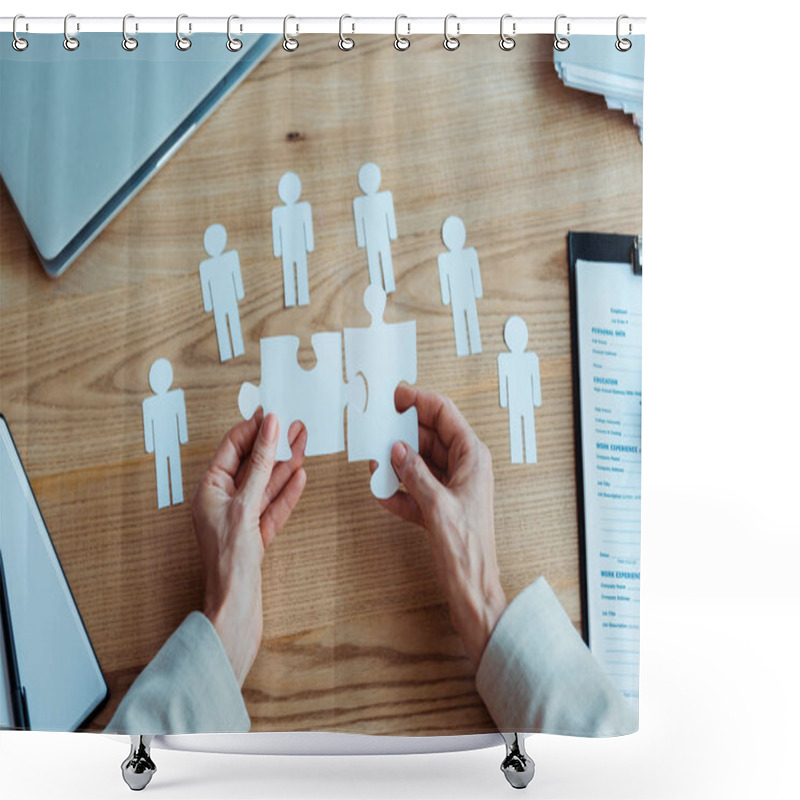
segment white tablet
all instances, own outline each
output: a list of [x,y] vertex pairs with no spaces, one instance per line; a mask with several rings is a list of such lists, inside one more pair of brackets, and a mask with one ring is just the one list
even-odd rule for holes
[[[108,688],[12,438],[5,418],[0,414],[0,551],[3,560],[8,615],[12,621],[13,641],[20,682],[24,687],[31,730],[69,731],[78,729],[108,697]],[[13,709],[13,689],[9,680],[8,647],[3,647],[0,708],[0,727],[20,727]],[[7,639],[6,624],[0,642]]]

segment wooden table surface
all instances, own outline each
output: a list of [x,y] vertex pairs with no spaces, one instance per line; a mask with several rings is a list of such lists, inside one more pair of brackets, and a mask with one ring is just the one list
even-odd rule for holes
[[[360,164],[375,161],[394,200],[399,238],[392,246],[397,289],[387,302],[387,321],[417,319],[418,385],[449,394],[492,450],[496,483],[496,537],[501,576],[509,600],[543,573],[578,626],[580,609],[566,235],[569,230],[641,233],[641,147],[631,118],[607,110],[603,99],[565,88],[554,72],[550,37],[520,37],[513,52],[501,52],[494,37],[469,37],[454,54],[444,51],[439,37],[415,37],[410,53],[397,53],[385,37],[360,37],[353,52],[341,53],[330,36],[304,36],[296,54],[275,49],[59,280],[45,278],[4,186],[0,194],[0,409],[7,417],[110,689],[110,700],[86,728],[101,731],[136,676],[187,614],[202,605],[202,576],[188,502],[221,436],[240,419],[236,400],[242,381],[260,382],[259,338],[293,332],[301,337],[300,364],[313,366],[310,333],[369,324],[361,299],[368,280],[365,253],[356,247],[352,210]],[[319,730],[413,735],[485,732],[495,728],[474,687],[474,670],[453,630],[434,575],[425,532],[388,515],[370,495],[368,465],[339,454],[307,459],[308,485],[297,511],[267,552],[263,568],[265,637],[243,691],[255,731]],[[182,450],[185,503],[158,511],[153,457],[144,452],[141,403],[149,393],[148,369],[156,357],[168,357],[186,400],[189,442]],[[539,464],[510,464],[507,412],[499,406],[497,366],[505,320],[514,313],[524,317],[540,360],[543,403],[536,413]],[[478,302],[483,354],[456,358],[451,310],[440,303],[437,267],[442,221],[451,214],[461,215],[480,261],[485,296]],[[213,317],[203,312],[199,275],[204,229],[222,222],[241,260],[245,293],[240,309],[246,351],[243,357],[220,364]],[[272,256],[270,222],[280,176],[287,170],[297,171],[314,215],[316,249],[309,259],[311,305],[285,310],[280,262]]]

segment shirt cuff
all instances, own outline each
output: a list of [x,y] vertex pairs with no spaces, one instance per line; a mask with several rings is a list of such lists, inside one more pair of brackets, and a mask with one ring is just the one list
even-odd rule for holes
[[501,616],[487,644],[476,674],[476,687],[499,730],[506,732],[540,732],[584,736],[611,736],[631,733],[638,729],[638,716],[632,704],[627,701],[602,671],[544,578],[540,577],[517,596]]
[[215,629],[206,616],[197,610],[188,615],[130,687],[105,732],[133,734],[159,734],[248,732],[251,724],[233,668]]

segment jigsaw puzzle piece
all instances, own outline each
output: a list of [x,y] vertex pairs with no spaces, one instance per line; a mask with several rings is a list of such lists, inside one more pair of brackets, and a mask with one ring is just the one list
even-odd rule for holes
[[244,383],[239,391],[238,403],[240,412],[245,419],[250,419],[260,405],[265,414],[272,413],[278,417],[279,425],[279,438],[276,458],[280,460],[288,460],[291,455],[287,434],[290,423],[298,416],[293,414],[297,407],[293,393],[294,387],[290,379],[297,368],[297,354],[299,347],[299,339],[294,336],[274,336],[260,339],[261,365],[261,383],[257,386],[250,383]]
[[411,408],[401,414],[397,412],[394,401],[395,390],[400,381],[415,382],[417,370],[416,335],[416,321],[411,321],[395,324],[387,324],[382,320],[386,297],[380,286],[372,285],[365,292],[364,303],[373,320],[369,328],[344,328],[346,376],[352,384],[360,374],[366,383],[367,396],[366,409],[351,403],[347,410],[347,441],[349,461],[372,459],[378,461],[378,468],[372,477],[371,488],[374,495],[381,498],[391,497],[400,485],[391,465],[390,456],[392,444],[400,439],[418,451],[418,424],[416,408]]
[[312,334],[311,343],[318,361],[312,370],[306,370],[295,363],[295,398],[297,410],[295,418],[301,419],[306,426],[308,434],[306,455],[310,456],[342,452],[345,448],[344,425],[344,410],[346,395],[343,375],[342,336],[338,331]]
[[297,363],[299,340],[296,336],[276,336],[261,339],[261,383],[258,387],[250,383],[242,384],[238,400],[240,413],[248,420],[260,405],[265,413],[274,413],[278,418],[280,427],[277,460],[287,460],[292,456],[288,440],[288,428],[293,421],[302,420],[307,430],[306,455],[311,456],[344,451],[344,406],[351,402],[362,409],[365,403],[366,389],[362,379],[354,380],[349,386],[343,380],[342,337],[340,332],[323,332],[312,335],[311,343],[318,361],[312,369],[306,370]]
[[[393,408],[380,414],[375,413],[373,409],[369,408],[366,414],[348,411],[348,461],[373,459],[378,463],[378,467],[371,477],[370,487],[374,496],[380,498],[389,498],[399,489],[399,481],[391,463],[391,448],[395,441],[403,441],[415,450],[418,450],[418,422],[416,409],[410,409],[399,415]],[[356,431],[354,438],[366,442],[355,457],[350,447],[354,441],[349,435],[351,430]],[[393,397],[394,387],[391,391]]]

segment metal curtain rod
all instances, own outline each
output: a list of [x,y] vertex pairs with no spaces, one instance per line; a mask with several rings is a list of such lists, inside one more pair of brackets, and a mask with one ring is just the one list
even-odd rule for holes
[[[339,17],[290,17],[289,32],[293,34],[321,33],[338,34],[343,30],[348,34],[395,34],[397,24],[402,35],[429,34],[442,35],[444,28],[443,17],[358,17],[346,16],[342,23]],[[596,34],[615,35],[618,20],[614,17],[578,17],[560,16],[559,29],[562,34]],[[498,34],[501,17],[460,17],[452,15],[449,22],[449,29],[457,36],[473,34]],[[516,17],[506,15],[505,28],[511,35],[532,34],[554,34],[554,17]],[[70,32],[75,33],[120,32],[122,28],[122,17],[83,17],[75,15],[70,17]],[[284,33],[285,17],[243,17],[235,18],[234,33]],[[127,24],[128,34],[176,32],[176,17],[141,17],[129,16]],[[17,21],[18,34],[64,33],[65,17],[21,17]],[[186,15],[181,22],[181,30],[185,33],[227,33],[228,17],[199,17]],[[624,35],[644,34],[645,30],[645,17],[627,17],[625,21]],[[0,16],[0,32],[12,32],[13,18]]]

